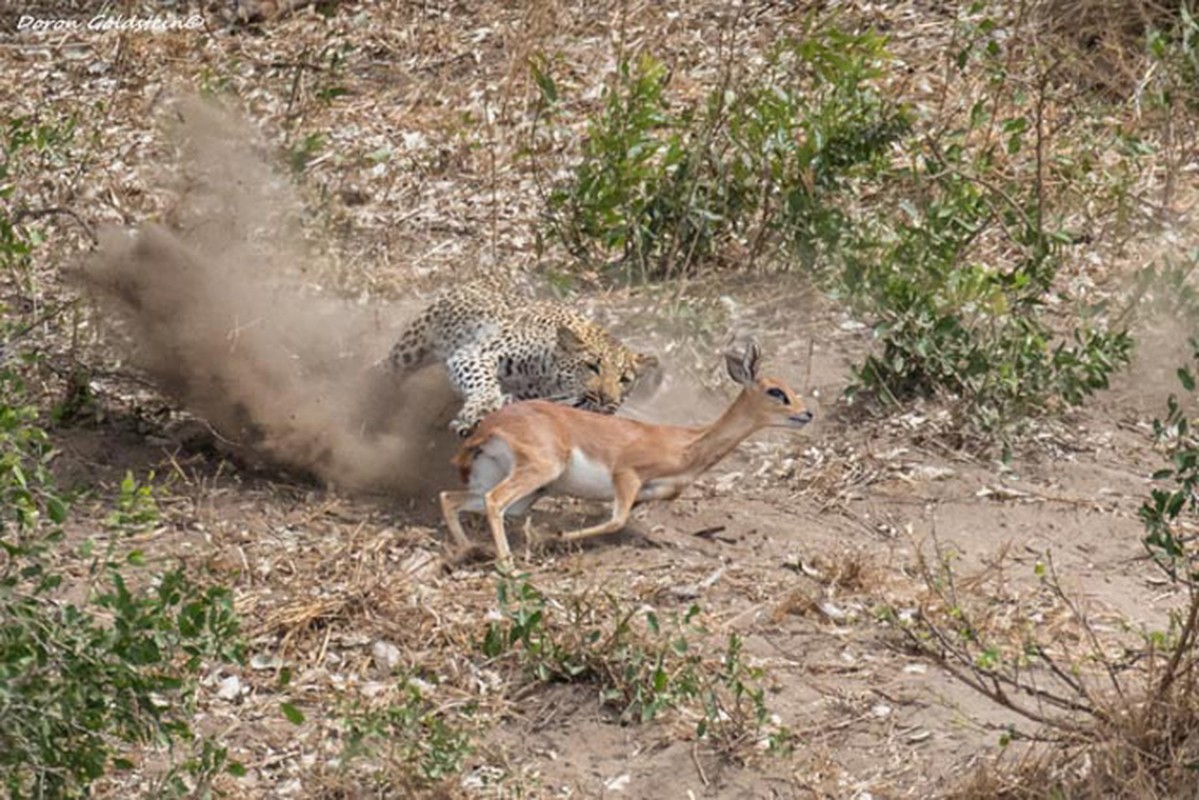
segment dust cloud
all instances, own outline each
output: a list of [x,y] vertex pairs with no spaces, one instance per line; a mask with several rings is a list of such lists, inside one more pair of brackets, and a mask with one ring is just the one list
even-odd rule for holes
[[119,332],[130,358],[153,378],[162,390],[208,423],[229,448],[337,486],[359,490],[420,492],[450,472],[447,462],[454,442],[445,427],[457,400],[442,371],[431,369],[402,382],[370,365],[387,350],[409,309],[355,304],[322,296],[303,276],[312,258],[298,227],[300,205],[291,184],[274,173],[254,146],[254,132],[225,112],[193,99],[176,105],[166,132],[180,154],[178,202],[164,225],[104,230],[98,250],[74,273]]

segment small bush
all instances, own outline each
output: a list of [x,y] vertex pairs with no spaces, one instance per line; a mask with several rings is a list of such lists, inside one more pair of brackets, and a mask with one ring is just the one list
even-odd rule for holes
[[[120,755],[125,744],[175,742],[192,745],[189,705],[205,659],[238,659],[237,624],[227,590],[195,584],[180,566],[151,575],[142,570],[143,554],[122,548],[124,536],[157,518],[151,490],[128,478],[99,549],[90,539],[77,549],[67,543],[63,528],[70,503],[54,486],[48,467],[54,455],[45,431],[38,426],[36,410],[24,401],[21,380],[13,367],[0,365],[0,783],[11,797],[70,797],[86,795],[88,785],[111,769],[132,766]],[[238,771],[211,743],[203,743],[203,757],[192,763],[189,771],[203,779],[207,764]],[[69,567],[81,560],[90,566],[82,583]],[[189,788],[180,775],[174,778],[180,792]]]
[[22,290],[31,291],[31,253],[42,240],[42,232],[25,221],[31,214],[20,186],[40,172],[56,171],[66,166],[70,149],[76,138],[77,123],[74,118],[40,120],[28,117],[12,117],[0,122],[0,200],[13,210],[0,212],[0,268],[8,272]]
[[[1107,387],[1110,375],[1130,361],[1133,342],[1125,329],[1107,330],[1097,319],[1057,335],[1045,315],[1044,298],[1057,276],[1060,234],[1040,232],[1030,216],[1013,208],[1008,190],[988,188],[970,176],[987,156],[969,159],[964,146],[955,155],[956,163],[927,158],[907,178],[925,188],[921,203],[900,202],[902,216],[893,226],[846,244],[836,292],[875,321],[876,348],[855,371],[854,391],[867,390],[888,403],[929,395],[951,401],[962,426],[976,433],[1003,435],[1021,420],[1078,404],[1095,391]],[[971,259],[969,250],[980,233],[997,222],[1011,227],[1003,233],[1016,248],[1016,262],[1004,270]]]
[[[602,111],[590,122],[581,157],[570,178],[547,198],[550,231],[584,262],[603,265],[608,274],[626,281],[658,280],[693,274],[720,258],[731,242],[749,250],[750,261],[787,239],[810,265],[818,245],[828,245],[844,221],[833,202],[857,170],[876,168],[892,143],[908,128],[904,109],[884,101],[870,86],[885,55],[882,36],[818,29],[802,41],[785,43],[774,50],[761,74],[737,81],[730,71],[699,107],[676,108],[667,94],[670,75],[662,63],[645,54],[637,62],[621,61],[615,81],[605,90]],[[534,67],[544,106],[552,110],[560,101],[558,88],[545,70]]]
[[723,753],[734,757],[743,745],[764,746],[772,752],[787,748],[790,731],[771,722],[765,700],[764,671],[745,662],[740,637],[731,632],[717,664],[707,660],[697,648],[695,640],[708,634],[699,623],[700,608],[692,604],[685,613],[663,619],[652,609],[627,607],[609,595],[599,604],[588,594],[549,599],[525,580],[501,578],[497,586],[500,619],[489,623],[479,649],[490,658],[514,656],[529,676],[540,682],[592,683],[599,686],[601,702],[619,712],[621,721],[646,723],[671,710],[688,709],[698,717],[696,732]]
[[[1199,431],[1188,416],[1184,403],[1172,393],[1167,402],[1167,412],[1164,419],[1154,419],[1155,440],[1164,448],[1167,465],[1153,474],[1153,480],[1170,482],[1170,488],[1153,488],[1150,499],[1141,506],[1139,515],[1147,531],[1145,543],[1154,559],[1175,580],[1199,589],[1199,554],[1183,523],[1199,515]],[[1196,390],[1196,379],[1192,365],[1179,367],[1177,376],[1186,394],[1194,398]],[[1194,352],[1194,364],[1199,364],[1199,340],[1191,339],[1191,345]]]
[[357,761],[365,759],[371,763],[375,783],[385,783],[393,790],[427,787],[459,772],[471,750],[469,736],[460,728],[459,721],[464,713],[469,714],[471,709],[459,709],[452,715],[436,707],[425,698],[415,681],[403,681],[400,686],[402,701],[379,708],[367,708],[356,702],[345,714],[346,742],[340,765],[346,769]]
[[930,395],[949,401],[966,433],[1005,437],[1028,418],[1080,404],[1131,359],[1132,341],[1124,327],[1104,324],[1099,308],[1078,307],[1075,314],[1083,320],[1064,328],[1051,322],[1045,310],[1048,295],[1069,300],[1057,282],[1063,251],[1074,239],[1053,214],[1047,173],[1070,148],[1048,133],[1042,118],[1051,90],[1047,65],[1033,93],[1018,87],[1023,77],[1008,74],[1012,31],[1000,29],[993,19],[985,17],[964,24],[963,46],[954,59],[961,78],[980,71],[987,80],[958,127],[912,137],[902,143],[904,158],[878,182],[877,203],[861,211],[858,224],[839,244],[831,290],[875,323],[876,348],[855,371],[853,392],[864,389],[887,403]]

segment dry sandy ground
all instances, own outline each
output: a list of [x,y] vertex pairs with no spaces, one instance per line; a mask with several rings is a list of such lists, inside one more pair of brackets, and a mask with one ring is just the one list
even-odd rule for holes
[[[590,683],[521,689],[519,699],[492,697],[466,771],[471,794],[515,796],[638,797],[923,797],[947,788],[980,761],[996,756],[1003,726],[1023,723],[905,646],[882,609],[913,609],[930,596],[915,557],[936,542],[958,555],[953,568],[962,591],[993,614],[995,627],[1020,630],[1039,596],[1035,566],[1051,558],[1068,593],[1100,630],[1160,626],[1177,600],[1141,555],[1136,513],[1156,464],[1147,426],[1168,387],[1169,373],[1143,361],[1081,413],[1046,434],[1008,467],[956,454],[928,432],[936,423],[915,412],[891,421],[864,420],[833,404],[861,335],[797,286],[782,293],[771,283],[772,302],[754,302],[762,287],[741,286],[740,328],[758,333],[773,371],[806,388],[819,417],[804,433],[757,436],[674,503],[642,506],[629,531],[572,549],[527,550],[518,532],[513,542],[532,583],[545,593],[572,597],[606,591],[628,606],[650,605],[664,618],[699,604],[714,657],[729,632],[741,636],[751,662],[765,669],[768,707],[796,736],[793,754],[722,757],[694,738],[694,718],[676,714],[642,725],[621,724]],[[233,583],[251,635],[251,655],[297,673],[287,693],[310,717],[298,730],[274,710],[282,695],[270,670],[223,666],[201,696],[203,728],[217,731],[252,772],[229,789],[243,796],[356,796],[320,762],[337,754],[336,711],[329,699],[347,686],[382,680],[371,649],[378,640],[407,644],[401,663],[438,665],[450,685],[476,653],[487,613],[495,608],[493,572],[487,563],[444,570],[437,559],[444,536],[428,491],[409,498],[345,495],[221,457],[219,443],[186,425],[139,433],[120,422],[60,434],[64,475],[77,468],[102,481],[151,469],[173,480],[163,502],[167,525],[142,546],[181,556]],[[657,397],[634,399],[626,413],[658,418],[706,417],[722,402],[680,357]],[[534,529],[545,534],[577,521],[587,507],[552,506],[534,515]],[[431,428],[430,480],[452,483],[446,434]],[[1074,629],[1074,611],[1049,602],[1034,622],[1046,632]],[[633,306],[624,310],[628,334],[651,341],[658,335]],[[215,680],[238,674],[245,688],[233,702],[214,696]]]

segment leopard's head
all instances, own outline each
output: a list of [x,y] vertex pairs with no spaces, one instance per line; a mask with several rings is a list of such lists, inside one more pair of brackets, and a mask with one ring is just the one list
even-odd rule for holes
[[647,381],[660,382],[661,372],[657,357],[631,350],[612,335],[598,326],[579,330],[563,325],[558,328],[559,362],[567,385],[566,401],[579,408],[612,414],[625,401],[632,390]]

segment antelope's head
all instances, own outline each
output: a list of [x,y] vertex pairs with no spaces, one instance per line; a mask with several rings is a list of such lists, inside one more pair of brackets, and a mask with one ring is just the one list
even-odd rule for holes
[[743,387],[744,402],[760,426],[798,428],[805,426],[813,419],[813,414],[806,407],[801,396],[778,378],[759,375],[760,350],[756,342],[751,340],[743,349],[725,353],[726,364],[729,376]]

